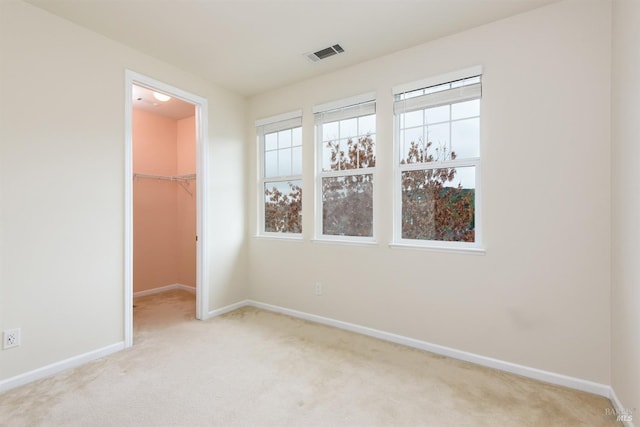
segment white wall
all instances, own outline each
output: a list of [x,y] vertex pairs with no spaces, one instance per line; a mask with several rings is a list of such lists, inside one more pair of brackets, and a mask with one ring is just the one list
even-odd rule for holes
[[247,298],[244,206],[245,118],[246,103],[244,99],[184,72],[17,0],[2,0],[0,4],[0,121],[1,245],[0,330],[17,327],[22,328],[22,345],[18,348],[0,352],[0,380],[8,378],[70,357],[123,341],[124,153],[124,75],[127,68],[208,99],[210,172],[209,258],[205,262],[209,269],[210,310]]
[[640,170],[637,163],[640,158],[640,81],[640,54],[638,48],[640,41],[640,2],[636,0],[615,0],[613,4],[612,144],[612,200],[613,204],[612,235],[612,385],[625,410],[635,410],[632,414],[637,424],[640,417],[640,265],[637,258],[640,253]]
[[[610,142],[610,92],[611,14],[609,2],[569,0],[264,94],[250,98],[249,140],[250,202],[249,209],[251,233],[257,233],[257,211],[255,119],[303,108],[304,170],[303,242],[250,238],[251,299],[350,322],[502,360],[604,384],[610,384]],[[475,65],[483,65],[482,146],[483,224],[486,252],[483,256],[388,248],[392,237],[392,86]],[[313,243],[313,120],[311,112],[313,105],[375,90],[378,97],[376,220],[377,245],[371,247]],[[313,296],[313,284],[320,280],[325,286],[324,296]]]

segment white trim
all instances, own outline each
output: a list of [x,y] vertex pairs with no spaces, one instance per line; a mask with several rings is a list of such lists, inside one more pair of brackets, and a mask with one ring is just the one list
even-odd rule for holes
[[[609,398],[615,411],[619,414],[624,414],[635,415],[640,416],[640,414],[635,414],[638,412],[638,408],[625,408],[621,401],[618,398],[613,388],[610,386],[610,393]],[[626,427],[635,427],[634,421],[624,421],[619,421]],[[631,414],[629,414],[629,411],[634,412]]]
[[[396,100],[393,107],[394,114],[400,114],[456,103],[473,100],[481,98],[481,82],[476,84],[457,87],[437,92],[414,97],[408,99]],[[455,121],[450,118],[449,122]]]
[[408,83],[400,84],[392,87],[392,94],[395,95],[437,85],[448,83],[454,81],[477,76],[483,74],[483,67],[479,65],[463,69],[454,71]]
[[[485,255],[486,251],[484,247],[478,246],[475,244],[469,244],[465,242],[449,242],[427,241],[401,239],[397,242],[389,243],[389,247],[393,249],[412,249],[429,251],[433,252],[456,253],[479,255]],[[446,246],[445,243],[450,243],[452,246]]]
[[16,376],[0,381],[0,393],[4,392],[41,379],[49,377],[72,368],[78,367],[87,363],[104,357],[122,350],[126,347],[124,342],[118,342],[102,348],[71,357]]
[[334,244],[356,246],[377,246],[378,242],[372,237],[350,236],[343,236],[323,235],[320,237],[311,239],[311,243],[330,244]]
[[[360,117],[371,115],[376,113],[376,100],[372,100],[363,103],[353,104],[349,106],[332,110],[317,113],[314,115],[315,123],[319,126],[323,124]],[[348,135],[352,137],[356,135]]]
[[209,198],[208,183],[209,179],[208,128],[208,100],[194,95],[192,99],[195,103],[196,109],[196,173],[198,177],[196,181],[196,285],[196,318],[203,321],[209,308],[209,275],[208,238]]
[[[445,91],[423,95],[404,101],[394,101],[394,131],[393,154],[394,174],[393,197],[393,239],[389,247],[420,249],[441,252],[473,253],[484,254],[482,226],[482,199],[481,156],[473,158],[467,158],[438,162],[407,164],[400,164],[400,153],[401,115],[407,112],[396,107],[402,103],[415,103],[420,110],[426,107],[420,103],[430,99],[436,99],[434,105],[439,103],[443,100],[447,100],[444,105],[454,103],[458,98],[448,100],[448,95],[457,91],[469,89],[474,96],[481,100],[482,84],[478,83],[470,86],[463,86]],[[402,198],[401,181],[402,173],[406,171],[446,168],[457,168],[460,167],[475,167],[475,188],[474,213],[475,217],[474,242],[448,242],[433,240],[402,239]],[[415,83],[418,87],[411,89],[406,85],[394,87],[394,94],[403,93],[406,90],[421,89],[428,85],[446,84],[456,80],[482,75],[482,67],[478,66],[420,81]],[[482,153],[482,116],[480,112],[479,147],[479,152]],[[450,125],[457,120],[447,120]],[[395,89],[403,91],[395,93]]]
[[[265,177],[265,138],[266,134],[287,130],[291,130],[299,128],[302,136],[302,115],[283,121],[275,122],[268,125],[256,126],[257,148],[257,175],[258,179],[257,184],[257,197],[258,215],[256,227],[258,236],[268,236],[274,234],[286,234],[292,236],[292,238],[302,237],[302,233],[276,232],[269,232],[265,231],[265,185],[273,183],[291,183],[296,181],[300,181],[300,188],[304,191],[303,171],[298,175],[275,176]],[[299,146],[302,151],[301,158],[301,169],[303,168],[304,150],[304,140],[301,140],[301,145]],[[297,146],[292,145],[291,149]]]
[[[375,97],[375,92],[369,93],[314,107],[315,116],[315,167],[314,188],[315,192],[314,203],[314,226],[313,241],[349,243],[375,243],[377,226],[376,210],[377,206],[376,195],[376,184],[377,176],[375,166],[371,167],[336,171],[323,171],[323,151],[325,143],[323,133],[323,124],[334,121],[347,119],[361,116],[358,112],[358,105],[353,103],[367,103],[363,115],[376,114],[376,129],[373,135],[377,137],[377,125],[376,100],[369,97]],[[372,236],[364,236],[330,235],[324,234],[323,221],[323,197],[322,182],[324,178],[337,178],[358,175],[371,175],[373,180],[373,187]],[[325,113],[320,109],[330,105],[332,107],[343,108],[343,110]],[[358,134],[362,130],[358,129]],[[339,134],[338,138],[343,137]]]
[[312,109],[313,114],[321,113],[329,111],[354,106],[352,105],[361,104],[367,102],[376,101],[376,92],[369,92],[363,94],[352,96],[347,98],[343,98],[339,100],[333,101],[328,102],[314,106]]
[[285,121],[292,119],[300,118],[302,117],[303,109],[293,111],[284,113],[256,120],[255,122],[255,126],[258,127],[278,122]]
[[279,241],[292,241],[301,243],[304,241],[302,233],[296,233],[274,232],[265,232],[262,234],[258,234],[253,236],[254,238],[270,240]]
[[213,318],[241,308],[249,306],[253,306],[250,300],[244,300],[236,303],[231,304],[208,312],[207,319]]
[[247,300],[247,305],[258,308],[334,327],[422,350],[487,367],[549,383],[558,385],[610,398],[611,387],[603,384],[525,366],[512,363],[427,342],[367,327],[290,309],[285,308],[252,300]]
[[[256,301],[248,299],[207,312],[206,320],[245,307],[252,307],[286,315],[333,327],[422,350],[487,367],[533,379],[574,389],[602,396],[610,399],[614,409],[622,413],[626,410],[618,398],[612,387],[607,385],[512,363],[467,352],[359,325]],[[126,342],[118,342],[102,348],[85,353],[0,381],[0,394],[13,389],[110,355],[124,349]],[[634,422],[623,422],[626,427],[634,427]]]
[[125,98],[124,173],[125,195],[124,256],[124,340],[126,348],[133,346],[133,193],[132,189],[133,177],[132,92],[132,85],[136,85],[159,91],[192,104],[195,106],[196,138],[196,208],[197,215],[196,224],[197,243],[196,258],[196,319],[203,319],[208,311],[209,293],[208,282],[208,270],[205,266],[204,260],[208,260],[206,243],[207,235],[207,223],[204,219],[208,217],[208,156],[207,152],[208,124],[208,103],[207,99],[130,70],[125,68]]
[[132,130],[133,126],[132,121],[133,112],[132,93],[133,77],[128,70],[125,70],[125,112],[124,123],[125,127],[124,144],[124,171],[125,175],[124,182],[124,256],[124,325],[123,335],[125,348],[130,348],[133,344],[133,157]]
[[192,286],[177,283],[175,284],[167,285],[159,287],[144,290],[136,292],[134,292],[133,297],[134,299],[139,297],[151,295],[179,289],[187,291],[196,294],[196,288]]

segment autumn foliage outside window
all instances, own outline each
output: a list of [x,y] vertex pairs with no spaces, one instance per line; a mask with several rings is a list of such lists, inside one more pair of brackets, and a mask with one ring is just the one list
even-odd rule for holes
[[376,164],[375,135],[376,119],[374,102],[368,102],[360,105],[350,106],[340,110],[317,115],[320,149],[321,170],[319,176],[319,188],[321,209],[320,228],[322,236],[334,236],[364,238],[371,238],[373,234],[373,193],[374,173]]
[[394,107],[398,123],[400,160],[398,179],[400,189],[399,236],[401,240],[463,242],[476,242],[476,175],[479,164],[480,76],[474,77],[397,95]]
[[302,146],[301,117],[274,123],[259,128],[258,133],[262,143],[262,182],[261,189],[263,197],[262,216],[262,233],[277,233],[298,234],[302,233]]

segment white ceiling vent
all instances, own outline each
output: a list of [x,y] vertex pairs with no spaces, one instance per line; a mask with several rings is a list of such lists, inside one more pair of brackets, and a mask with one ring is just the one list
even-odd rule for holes
[[318,61],[335,55],[344,52],[344,50],[339,44],[335,44],[335,45],[328,47],[312,53],[306,54],[307,58],[313,62],[317,62]]

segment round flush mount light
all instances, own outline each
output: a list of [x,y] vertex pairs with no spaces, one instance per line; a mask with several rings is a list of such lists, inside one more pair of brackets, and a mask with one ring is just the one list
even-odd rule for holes
[[153,92],[153,97],[162,102],[165,102],[171,99],[171,97],[167,95],[161,93],[155,92]]

